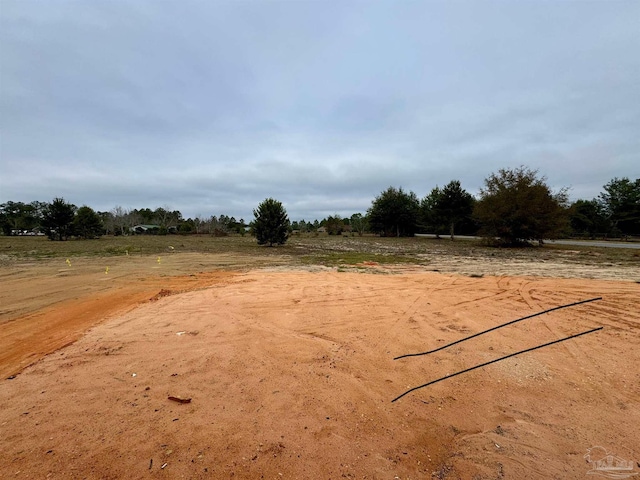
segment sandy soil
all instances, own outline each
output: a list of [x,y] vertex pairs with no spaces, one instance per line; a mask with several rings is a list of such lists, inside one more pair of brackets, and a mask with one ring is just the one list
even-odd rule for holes
[[[640,422],[640,284],[627,280],[567,279],[525,276],[488,276],[473,278],[459,274],[365,265],[357,271],[272,269],[238,270],[244,259],[181,254],[167,257],[112,260],[109,272],[94,259],[75,260],[71,266],[52,261],[8,266],[2,270],[0,296],[0,478],[126,478],[455,479],[584,479],[594,465],[583,458],[588,448],[600,446],[626,460],[640,461],[638,430]],[[594,296],[602,300],[544,314],[427,356],[393,360],[397,355],[428,350],[510,320]],[[603,330],[502,361],[416,391],[392,403],[393,399],[408,389],[480,363],[600,326]],[[182,404],[168,397],[192,400]]]

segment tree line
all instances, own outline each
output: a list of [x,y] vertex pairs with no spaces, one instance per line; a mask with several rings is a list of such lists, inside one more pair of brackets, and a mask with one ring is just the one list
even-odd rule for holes
[[65,240],[72,237],[87,239],[94,238],[104,235],[124,235],[142,233],[163,235],[172,233],[189,234],[208,234],[220,236],[236,233],[244,234],[247,227],[243,219],[237,220],[226,215],[190,218],[184,219],[180,211],[166,207],[134,209],[128,209],[118,206],[108,212],[95,211],[87,206],[77,207],[61,198],[56,198],[50,203],[35,201],[30,203],[14,202],[10,201],[0,205],[0,227],[4,235],[27,235],[44,234],[54,240]]
[[[481,235],[510,245],[564,236],[597,237],[619,237],[640,235],[640,179],[614,178],[603,186],[603,191],[597,198],[569,203],[567,188],[554,193],[537,171],[523,166],[515,169],[502,169],[486,178],[477,198],[466,191],[458,180],[453,180],[443,187],[436,186],[421,200],[414,192],[391,186],[374,198],[366,214],[355,213],[349,217],[329,216],[321,220],[289,222],[285,209],[277,200],[267,199],[254,210],[254,219],[250,224],[225,215],[184,219],[180,212],[167,207],[132,209],[128,210],[118,206],[108,212],[97,212],[87,206],[77,207],[58,197],[50,203],[36,201],[31,203],[9,202],[0,205],[0,227],[5,235],[42,233],[54,240],[65,240],[69,238],[96,238],[102,235],[123,235],[135,233],[168,234],[207,234],[214,235],[243,234],[250,228],[260,243],[273,244],[283,243],[290,234],[323,231],[330,235],[374,233],[383,236],[412,236],[419,232],[453,237],[457,234]],[[270,230],[278,232],[274,241],[270,240]]]
[[528,242],[570,236],[593,238],[600,237],[623,237],[640,235],[640,179],[615,178],[604,185],[603,191],[596,199],[579,201],[569,204],[567,188],[552,192],[544,177],[540,177],[537,171],[523,166],[515,169],[502,169],[486,178],[477,199],[465,191],[458,180],[453,180],[442,188],[434,187],[421,201],[414,192],[406,192],[399,188],[390,187],[376,197],[367,213],[370,231],[385,236],[410,236],[422,231],[439,235],[448,234],[453,240],[455,233],[474,235],[478,234],[489,239],[495,239],[504,245],[516,245]]
[[[567,188],[552,193],[544,177],[539,177],[537,171],[522,166],[515,169],[502,169],[486,178],[477,199],[462,188],[460,181],[453,180],[442,188],[437,186],[420,201],[415,193],[391,186],[375,198],[365,217],[359,214],[342,219],[338,216],[331,216],[324,220],[325,231],[330,234],[339,234],[345,230],[362,234],[367,231],[384,236],[412,236],[421,231],[439,234],[446,232],[454,239],[456,231],[471,234],[479,233],[491,242],[514,247],[536,241],[542,244],[544,239],[559,237],[577,233],[594,237],[597,231],[626,236],[640,234],[640,178],[633,181],[615,178],[604,186],[604,191],[598,198],[591,201],[579,201],[569,205]],[[284,244],[287,238],[286,230],[310,228],[305,221],[290,225],[285,209],[280,202],[269,197],[254,212],[255,220],[252,224],[252,232],[260,244]]]

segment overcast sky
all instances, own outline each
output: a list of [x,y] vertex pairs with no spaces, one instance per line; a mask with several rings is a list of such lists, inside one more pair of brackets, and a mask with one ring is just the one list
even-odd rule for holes
[[55,197],[99,210],[169,206],[187,217],[226,214],[251,221],[256,204],[270,196],[282,201],[292,221],[365,212],[376,195],[391,185],[423,195],[455,178],[474,196],[490,173],[523,165],[539,170],[554,190],[571,186],[570,198],[594,199],[612,177],[640,177],[640,3],[636,1],[344,1],[274,1],[94,0],[72,1],[0,0],[0,201],[50,201]]

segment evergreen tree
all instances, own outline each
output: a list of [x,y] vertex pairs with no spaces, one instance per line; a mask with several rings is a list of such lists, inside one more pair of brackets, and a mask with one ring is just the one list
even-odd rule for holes
[[566,225],[566,214],[567,194],[565,188],[554,195],[545,182],[545,178],[538,178],[537,171],[522,166],[513,170],[502,169],[496,174],[491,174],[485,181],[485,186],[480,192],[480,199],[477,203],[474,213],[479,221],[484,235],[489,238],[498,237],[504,245],[517,245],[532,240],[541,241],[546,238],[556,238],[563,233]]
[[259,245],[267,245],[271,247],[275,244],[282,245],[287,241],[290,224],[286,211],[283,206],[282,203],[272,198],[266,198],[253,213],[255,218],[252,224],[252,233],[256,238]]
[[620,179],[614,178],[604,186],[605,192],[600,195],[600,201],[608,216],[616,230],[624,235],[636,235],[640,234],[640,178],[633,181],[626,177]]
[[82,206],[77,211],[73,223],[74,234],[85,239],[91,239],[99,237],[103,234],[103,225],[100,216],[91,208],[87,206]]
[[38,205],[41,202],[33,202],[30,204],[9,201],[0,205],[0,227],[5,235],[11,235],[14,230],[19,231],[30,231],[37,227],[41,220],[41,216]]
[[442,195],[442,190],[437,186],[432,189],[430,193],[421,200],[420,205],[420,210],[419,219],[421,228],[428,233],[435,233],[436,237],[439,238],[440,234],[446,231],[446,222],[442,217],[438,206],[441,201]]
[[405,193],[402,188],[397,189],[393,187],[389,188],[376,197],[367,213],[370,228],[372,232],[377,233],[383,236],[413,236],[417,229],[420,206],[420,202],[414,192]]
[[69,236],[73,234],[73,224],[76,207],[73,205],[65,202],[63,198],[55,198],[52,203],[48,204],[44,210],[43,214],[42,225],[49,239],[54,240],[66,240]]
[[448,227],[451,240],[454,240],[454,231],[456,226],[471,217],[473,211],[474,199],[469,193],[462,189],[459,181],[453,180],[443,188],[436,205],[437,215],[445,222]]
[[578,200],[572,204],[569,210],[569,219],[571,230],[573,234],[584,235],[594,238],[599,234],[604,236],[611,230],[611,223],[607,216],[601,203],[594,199],[590,201],[582,200]]

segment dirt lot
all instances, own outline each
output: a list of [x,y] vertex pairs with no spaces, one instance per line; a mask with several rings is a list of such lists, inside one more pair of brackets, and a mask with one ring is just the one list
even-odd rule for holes
[[[599,446],[640,468],[638,429],[640,422],[640,288],[637,268],[608,263],[594,264],[550,258],[545,262],[426,254],[423,263],[382,264],[373,261],[335,266],[294,263],[284,256],[189,252],[162,255],[102,256],[40,259],[24,258],[3,262],[0,279],[0,478],[122,478],[459,479],[587,479],[600,449],[585,459],[588,448]],[[393,360],[394,356],[431,349],[491,327],[550,308],[595,297],[602,300],[552,312],[495,331],[427,356]],[[415,386],[499,357],[600,326],[603,330],[502,361],[415,391],[393,403],[392,399]],[[168,397],[192,400],[182,404]]]

